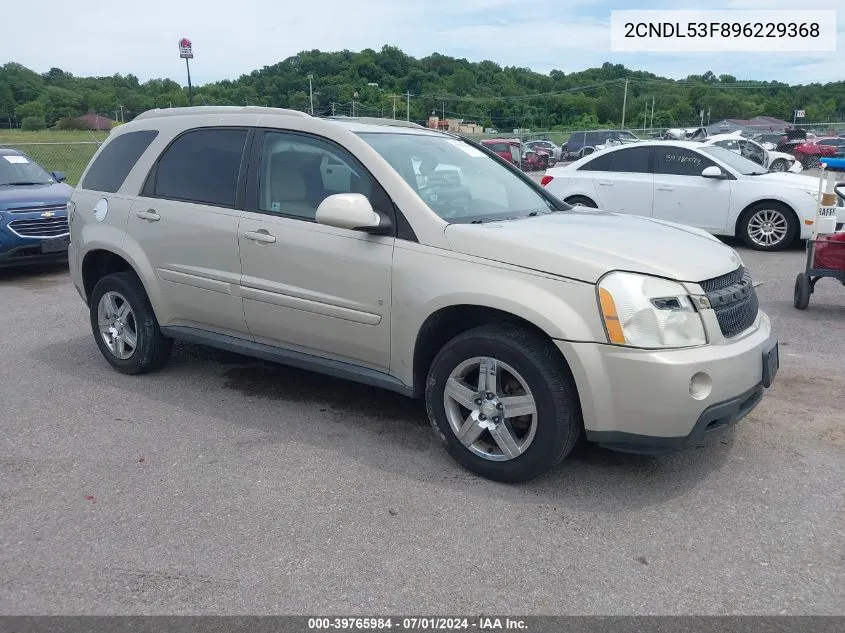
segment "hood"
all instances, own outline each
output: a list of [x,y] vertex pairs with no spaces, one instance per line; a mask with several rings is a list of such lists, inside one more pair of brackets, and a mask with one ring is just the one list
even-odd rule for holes
[[814,176],[802,175],[786,172],[769,172],[769,173],[753,176],[749,176],[749,179],[764,181],[769,181],[776,184],[791,186],[797,188],[814,192],[817,192],[819,188],[819,178]]
[[66,204],[70,199],[74,189],[65,183],[50,183],[43,185],[21,186],[0,186],[0,208],[9,208],[33,206],[52,206]]
[[510,221],[491,222],[482,224],[449,224],[446,229],[446,236],[453,251],[593,283],[610,270],[623,270],[660,276],[682,281],[698,282],[725,274],[736,269],[742,263],[734,250],[703,230],[642,217],[581,209]]

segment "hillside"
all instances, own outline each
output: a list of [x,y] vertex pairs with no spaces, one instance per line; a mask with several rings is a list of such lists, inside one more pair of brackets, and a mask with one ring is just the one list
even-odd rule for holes
[[[258,104],[309,110],[309,73],[313,74],[314,114],[339,114],[351,114],[353,99],[358,115],[392,116],[395,103],[397,118],[406,117],[406,94],[410,92],[410,119],[421,121],[431,113],[474,120],[488,127],[549,129],[594,126],[621,123],[624,85],[628,79],[626,122],[629,127],[641,126],[654,98],[654,126],[687,125],[697,123],[700,109],[709,110],[712,121],[727,117],[746,118],[764,114],[790,120],[796,107],[806,111],[805,122],[845,120],[845,82],[791,86],[780,82],[741,81],[729,75],[716,76],[709,72],[676,81],[606,63],[602,67],[569,74],[554,70],[546,76],[526,68],[502,67],[490,61],[474,62],[436,54],[416,60],[394,47],[385,46],[381,51],[339,52],[308,51],[237,78],[194,87],[194,104]],[[188,105],[188,90],[168,78],[141,82],[132,74],[103,77],[76,77],[56,67],[41,75],[13,62],[0,66],[0,127],[15,125],[28,118],[30,126],[53,125],[64,117],[73,117],[92,110],[124,121],[149,108]]]

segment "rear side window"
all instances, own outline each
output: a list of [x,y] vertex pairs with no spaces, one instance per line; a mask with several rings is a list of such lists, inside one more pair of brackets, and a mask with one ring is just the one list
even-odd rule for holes
[[598,153],[595,158],[579,168],[579,170],[590,171],[600,171],[634,173],[651,173],[650,160],[650,147],[632,147],[614,151]]
[[154,197],[228,207],[236,204],[239,175],[247,137],[247,129],[210,128],[190,131],[179,137],[164,151],[157,164],[153,192]]
[[111,193],[116,193],[120,188],[137,161],[146,150],[159,133],[154,130],[145,130],[122,134],[107,142],[91,166],[81,184],[82,189]]

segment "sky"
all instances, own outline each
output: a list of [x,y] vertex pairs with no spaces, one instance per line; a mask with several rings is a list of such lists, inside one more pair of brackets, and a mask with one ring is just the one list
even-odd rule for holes
[[[610,46],[610,11],[624,9],[700,9],[704,3],[676,0],[313,0],[307,2],[287,0],[146,0],[140,3],[116,3],[112,0],[86,0],[74,4],[68,0],[4,1],[0,16],[0,63],[15,61],[41,73],[55,66],[79,76],[97,76],[132,73],[142,81],[152,78],[170,78],[185,85],[185,65],[178,55],[178,40],[184,36],[192,40],[194,52],[191,68],[193,84],[236,78],[255,69],[276,63],[303,50],[379,49],[386,44],[397,46],[410,55],[421,58],[434,52],[475,61],[489,59],[501,65],[527,67],[544,74],[556,68],[568,73],[602,65],[606,61],[676,79],[709,71],[743,79],[776,80],[792,84],[845,80],[845,0],[816,0],[806,5],[816,9],[838,9],[837,53],[614,53]],[[710,0],[707,9],[794,9],[802,4],[793,0]],[[37,25],[32,31],[20,27],[27,24]]]

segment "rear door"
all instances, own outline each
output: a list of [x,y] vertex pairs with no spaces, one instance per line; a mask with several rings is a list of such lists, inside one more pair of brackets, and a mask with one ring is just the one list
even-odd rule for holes
[[212,127],[187,131],[176,138],[161,154],[152,169],[140,197],[134,202],[127,229],[128,235],[148,258],[158,278],[167,317],[162,326],[190,326],[243,337],[247,332],[242,303],[238,292],[241,270],[238,248],[238,225],[242,211],[242,186],[246,175],[244,158],[251,133],[247,128]]
[[599,208],[615,212],[641,216],[651,216],[654,193],[653,188],[653,176],[651,166],[652,146],[633,146],[619,149],[604,150],[597,153],[594,159],[579,168],[579,171],[589,172],[593,180]]

